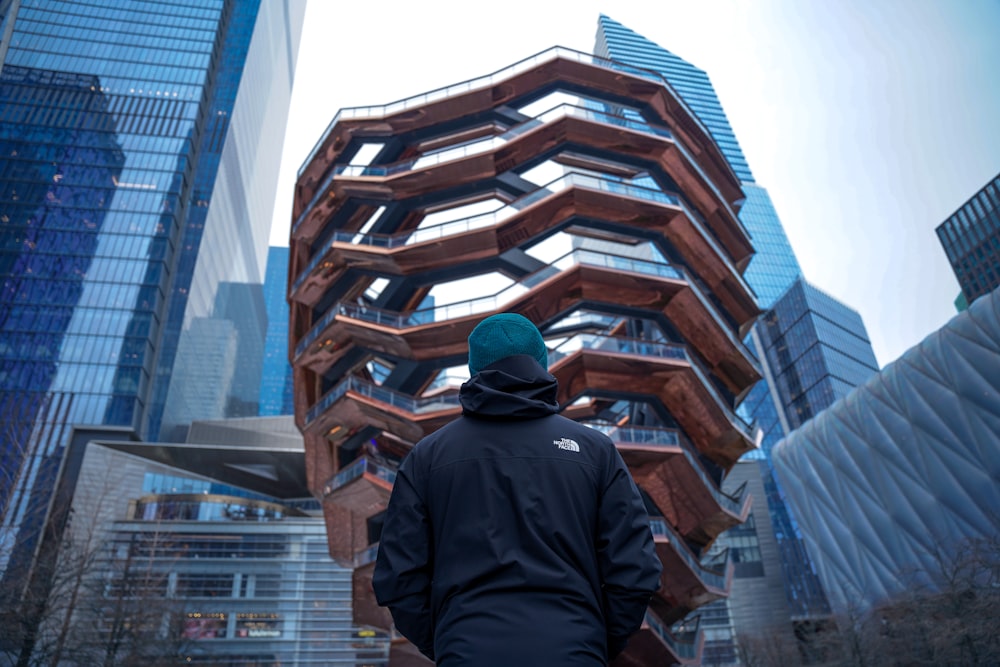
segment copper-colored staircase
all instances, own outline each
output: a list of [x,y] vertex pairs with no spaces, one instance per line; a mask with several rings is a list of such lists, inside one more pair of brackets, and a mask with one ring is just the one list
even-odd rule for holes
[[[704,126],[657,74],[557,47],[477,80],[380,107],[345,109],[338,114],[299,173],[293,212],[289,284],[290,358],[294,367],[296,421],[305,438],[308,482],[325,509],[331,556],[353,567],[354,622],[389,644],[391,665],[430,664],[393,629],[390,615],[376,604],[370,581],[381,523],[399,462],[417,441],[461,413],[455,367],[464,366],[467,335],[482,318],[497,312],[521,312],[538,325],[550,348],[549,371],[558,379],[561,412],[603,431],[615,442],[649,505],[651,532],[665,572],[640,630],[614,665],[699,664],[704,639],[691,610],[727,594],[733,565],[712,547],[721,532],[747,519],[750,497],[723,494],[720,482],[738,458],[754,447],[754,429],[737,415],[736,405],[760,376],[759,365],[741,341],[759,312],[742,274],[753,254],[752,242],[736,216],[744,197],[738,180]],[[510,287],[469,291],[462,301],[440,302],[435,285],[490,274],[503,274]],[[580,98],[575,102],[559,101],[541,113],[528,112],[555,91]],[[495,200],[493,211],[463,217],[463,206]],[[532,171],[541,166],[563,172],[539,186]],[[542,251],[551,240],[570,244],[558,257]],[[365,163],[351,164],[364,148],[375,157]]]

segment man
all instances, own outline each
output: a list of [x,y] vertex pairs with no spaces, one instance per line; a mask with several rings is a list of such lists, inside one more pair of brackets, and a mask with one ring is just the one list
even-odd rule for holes
[[469,367],[472,378],[460,388],[463,416],[418,443],[400,466],[387,511],[373,581],[378,604],[389,607],[398,630],[441,667],[601,666],[624,649],[627,639],[640,625],[651,593],[657,589],[661,566],[655,554],[647,515],[637,489],[613,443],[603,434],[558,415],[557,382],[547,370],[547,348],[536,326],[520,315],[505,313],[483,319],[469,337]]

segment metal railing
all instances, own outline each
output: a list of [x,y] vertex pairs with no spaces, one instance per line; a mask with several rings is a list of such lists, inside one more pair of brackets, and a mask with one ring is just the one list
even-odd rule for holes
[[682,269],[669,264],[603,253],[592,250],[576,249],[560,257],[544,268],[492,295],[405,313],[345,302],[334,304],[296,345],[295,356],[300,356],[339,315],[397,329],[412,327],[499,310],[546,280],[578,265],[594,266],[672,279],[689,280]]
[[[680,631],[673,628],[669,628],[651,612],[647,611],[644,618],[645,622],[650,628],[670,649],[679,659],[692,660],[698,657],[698,651],[701,631],[700,626],[700,617],[696,617],[693,621],[686,621]],[[693,624],[693,628],[687,627]]]
[[331,479],[323,488],[323,495],[326,496],[367,473],[385,481],[392,485],[396,478],[396,471],[391,468],[381,465],[365,457],[361,457],[334,475]]
[[732,494],[728,494],[721,490],[714,481],[688,438],[679,430],[659,427],[649,427],[621,426],[610,424],[598,424],[585,422],[587,426],[603,432],[616,442],[649,446],[663,446],[678,447],[684,456],[718,504],[725,510],[737,516],[742,513],[746,483],[742,485]]
[[297,175],[301,176],[306,167],[310,164],[337,123],[342,120],[368,118],[377,119],[459,94],[494,85],[521,73],[534,69],[547,62],[558,59],[573,61],[622,72],[652,81],[662,86],[706,136],[711,136],[699,118],[673,89],[671,85],[657,72],[629,65],[583,52],[557,46],[535,54],[489,74],[382,105],[344,108],[338,111],[299,169]]
[[[415,170],[428,168],[447,162],[485,153],[501,146],[532,130],[567,117],[581,118],[665,138],[676,144],[673,134],[668,128],[647,122],[642,122],[605,111],[564,103],[556,106],[514,126],[502,134],[455,146],[450,146],[409,159],[381,165],[344,164],[334,165],[326,174],[307,205],[292,226],[293,234],[320,200],[335,178],[339,176],[354,177],[387,177]],[[696,164],[694,169],[700,169]]]
[[663,358],[681,359],[686,361],[698,378],[733,425],[749,439],[751,426],[731,408],[708,377],[708,373],[699,360],[689,353],[686,345],[655,342],[595,334],[582,334],[571,338],[549,353],[550,365],[559,359],[583,348]]
[[[678,207],[682,206],[680,197],[672,193],[631,183],[626,179],[612,175],[597,176],[570,172],[521,197],[490,212],[465,217],[422,228],[391,234],[364,233],[338,230],[333,231],[325,243],[329,248],[338,243],[393,249],[430,241],[436,241],[478,229],[493,227],[499,225],[520,211],[546,198],[572,187],[596,191],[613,193],[617,195]],[[326,250],[319,251],[299,274],[292,287],[293,294],[326,257]]]
[[[729,560],[728,549],[725,553],[726,560],[721,570],[713,566],[714,562],[710,564],[703,564],[691,551],[683,539],[663,517],[650,517],[650,528],[654,537],[665,537],[689,567],[706,585],[721,591],[726,591],[731,569]],[[711,561],[716,561],[714,556]]]
[[311,423],[330,406],[350,391],[413,414],[419,414],[460,407],[459,399],[457,394],[447,394],[422,399],[409,396],[374,384],[356,377],[352,376],[347,378],[329,391],[306,414],[306,425]]

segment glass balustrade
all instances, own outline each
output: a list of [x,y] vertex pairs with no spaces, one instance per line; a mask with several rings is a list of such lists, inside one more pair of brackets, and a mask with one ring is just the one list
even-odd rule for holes
[[556,325],[547,329],[546,335],[551,334],[554,338],[561,332],[567,332],[566,335],[572,335],[572,331],[585,328],[607,331],[624,322],[625,317],[589,311],[581,310],[561,318]]
[[733,494],[724,493],[713,480],[690,441],[678,430],[666,428],[623,426],[585,422],[588,426],[604,433],[617,443],[621,443],[648,446],[657,446],[678,447],[684,456],[718,504],[727,511],[738,516],[742,511],[745,483]]
[[[576,173],[569,173],[506,206],[492,212],[468,217],[424,228],[391,235],[377,234],[363,234],[347,231],[334,231],[329,241],[330,246],[340,243],[392,249],[466,233],[478,229],[496,226],[533,203],[571,187],[601,191],[681,208],[703,239],[708,243],[748,294],[756,295],[708,230],[700,217],[680,195],[631,184],[624,179],[608,175],[600,177]],[[691,284],[700,287],[697,296],[738,347],[745,350],[743,344],[732,336],[729,326],[713,304],[705,296],[703,283],[693,277],[683,268],[677,267]],[[320,251],[300,273],[292,287],[294,293],[326,258],[326,251]]]
[[700,626],[701,616],[696,616],[691,619],[685,619],[675,624],[670,630],[671,633],[677,643],[678,653],[679,657],[692,660],[698,658],[699,651],[704,639]]
[[425,388],[425,393],[430,393],[434,391],[445,389],[457,389],[469,379],[468,369],[460,368],[446,369],[438,373],[434,380]]
[[707,585],[725,592],[729,575],[729,569],[728,550],[725,554],[726,561],[721,567],[713,565],[702,564],[699,560],[689,549],[683,539],[663,517],[650,517],[650,528],[654,537],[664,537],[670,543],[692,571]]
[[683,211],[701,236],[726,266],[745,292],[749,294],[756,300],[756,294],[732,262],[727,252],[723,250],[721,246],[699,213],[682,198],[680,205]]
[[297,344],[295,354],[300,356],[310,344],[316,341],[338,315],[398,329],[423,325],[500,310],[535,286],[554,276],[579,264],[613,269],[660,277],[687,280],[684,270],[668,264],[613,255],[590,250],[576,249],[557,259],[550,265],[493,295],[406,313],[385,310],[360,304],[344,303],[334,304]]
[[639,355],[647,357],[683,360],[690,362],[690,355],[682,344],[655,342],[629,338],[623,338],[599,334],[578,334],[568,339],[554,349],[549,352],[549,362],[550,366],[559,360],[582,349],[595,350],[606,352]]
[[582,334],[569,339],[550,352],[549,359],[550,366],[557,360],[582,348],[593,349],[662,358],[684,359],[696,375],[700,382],[713,397],[714,401],[726,415],[728,420],[750,440],[751,426],[733,411],[710,380],[707,372],[699,360],[689,353],[686,346],[672,343],[662,343],[594,334]]
[[705,295],[701,281],[696,281],[692,275],[685,271],[685,276],[688,281],[695,296],[726,336],[730,343],[737,349],[758,375],[763,374],[759,362],[742,341],[735,336],[732,328],[712,302]]
[[612,125],[665,138],[674,141],[671,131],[666,127],[639,121],[611,113],[569,104],[561,104],[526,121],[499,135],[458,146],[449,147],[407,160],[380,165],[356,164],[342,164],[333,166],[326,175],[307,206],[293,224],[293,233],[325,193],[334,179],[339,176],[354,177],[388,177],[484,153],[500,147],[531,130],[567,117],[573,117]]
[[356,552],[353,559],[353,564],[355,568],[359,568],[374,562],[377,558],[380,543],[377,542]]
[[130,510],[129,518],[144,521],[242,521],[255,522],[278,521],[288,517],[303,517],[307,515],[296,509],[260,500],[213,494],[191,494],[175,493],[150,495],[140,498]]
[[[676,359],[685,361],[731,423],[749,439],[751,428],[749,424],[733,411],[710,380],[707,372],[696,358],[688,352],[687,347],[679,344],[648,341],[595,334],[576,334],[549,352],[549,363],[550,367],[559,360],[581,349],[591,349],[609,352],[640,355],[647,357]],[[352,304],[343,304],[334,307],[295,349],[298,356],[338,314],[401,328],[408,325],[404,318],[413,317]],[[478,300],[441,307],[448,315],[447,319],[477,312],[488,312],[500,309],[495,296],[485,300]],[[346,384],[341,383],[322,398],[307,414],[307,422],[311,421],[347,391]],[[418,413],[409,403],[398,402],[416,400],[377,386],[364,383],[365,391],[384,394],[389,404],[398,405],[408,412]],[[626,261],[638,264],[653,264],[663,269],[670,269],[669,265],[626,259]],[[576,250],[568,255],[601,255],[592,251]],[[480,311],[469,310],[477,303],[489,303]],[[420,400],[437,401],[446,399],[441,397]],[[350,377],[346,383],[356,379]]]
[[324,495],[328,495],[352,481],[367,473],[385,481],[391,485],[395,483],[396,471],[391,468],[381,465],[365,457],[361,457],[339,472],[324,486],[323,491]]
[[[430,241],[435,241],[481,229],[495,227],[534,203],[572,187],[605,192],[677,207],[681,207],[681,199],[675,194],[632,184],[625,179],[610,175],[598,177],[590,175],[571,172],[514,201],[494,211],[394,234],[363,234],[351,231],[334,231],[326,242],[328,250],[338,243],[379,248],[393,249]],[[319,251],[301,272],[293,284],[292,290],[294,293],[326,258],[327,250]]]
[[692,121],[708,136],[708,131],[697,116],[662,76],[655,72],[563,47],[553,47],[489,74],[383,105],[344,108],[338,111],[298,171],[299,178],[313,160],[337,123],[343,120],[372,119],[382,118],[439,100],[495,85],[521,73],[535,69],[544,63],[557,59],[567,60],[613,70],[649,80],[661,85]]
[[691,154],[684,146],[681,142],[675,142],[675,146],[681,153],[690,167],[699,175],[701,179],[708,187],[714,195],[717,201],[720,202],[729,214],[731,220],[735,222],[737,228],[748,244],[751,243],[751,237],[743,223],[739,218],[737,213],[732,208],[728,200],[721,195],[715,182],[706,175],[699,161],[695,160]]
[[546,124],[568,117],[572,117],[609,124],[674,140],[669,128],[645,122],[641,122],[611,113],[564,103],[547,110],[499,135],[458,146],[449,147],[436,151],[426,153],[416,158],[382,165],[338,165],[333,168],[332,175],[342,175],[355,177],[370,176],[384,177],[438,165],[442,163],[484,153],[502,146],[512,140]]
[[416,415],[456,408],[460,405],[457,394],[448,394],[425,398],[415,398],[380,386],[356,377],[350,376],[328,392],[307,412],[306,419],[307,424],[311,423],[321,414],[349,391],[353,392],[382,403]]
[[700,630],[698,621],[687,623],[683,631],[675,634],[675,630],[669,628],[651,612],[647,611],[644,619],[647,625],[670,649],[678,657],[684,659],[693,659],[697,657]]
[[[346,379],[328,392],[307,413],[306,423],[311,422],[330,406],[350,390],[413,414],[420,414],[459,406],[457,395],[452,394],[423,398],[414,398],[352,376]],[[690,361],[690,357],[684,347],[679,345],[620,338],[590,334],[579,334],[570,338],[548,355],[550,365],[567,354],[563,348],[573,351],[583,348],[637,354],[662,358],[672,358]]]

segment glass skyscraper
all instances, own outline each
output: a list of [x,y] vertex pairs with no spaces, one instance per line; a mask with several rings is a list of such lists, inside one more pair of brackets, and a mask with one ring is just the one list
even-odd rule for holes
[[[789,431],[795,430],[878,372],[879,368],[862,320],[858,313],[803,280],[797,280],[761,319],[756,331],[772,377],[771,385],[777,396]],[[761,445],[766,455],[770,456],[771,442]]]
[[665,79],[697,116],[708,130],[742,183],[746,199],[740,211],[740,220],[754,240],[755,254],[745,274],[746,280],[756,293],[761,308],[768,309],[802,272],[766,189],[756,184],[752,173],[709,78],[705,72],[648,39],[602,14],[599,18],[595,55],[657,72]]
[[[729,603],[746,618],[761,617],[757,592],[742,591],[741,578],[763,577],[767,568],[760,553],[770,546],[783,576],[779,578],[788,604],[785,621],[827,614],[826,600],[772,474],[768,458],[771,448],[794,428],[842,395],[847,384],[856,385],[878,370],[859,315],[799,279],[802,272],[766,189],[757,184],[707,74],[669,51],[604,15],[599,18],[595,54],[659,73],[695,113],[709,131],[740,180],[745,198],[738,217],[752,237],[756,252],[744,275],[766,313],[748,338],[761,362],[765,377],[748,392],[740,406],[740,414],[759,427],[760,448],[747,454],[744,459],[760,459],[760,464],[734,471],[734,479],[750,474],[751,486],[762,490],[767,504],[755,505],[756,517],[722,537],[735,552],[736,578]],[[727,602],[719,600],[703,617],[706,627],[705,663],[726,664],[737,660],[730,631],[724,628],[726,615],[717,610]],[[768,536],[757,535],[765,522]]]
[[[0,479],[0,571],[7,583],[32,578],[37,537],[49,514],[51,493],[74,425],[122,426],[149,440],[182,433],[190,420],[255,412],[260,377],[233,363],[204,364],[206,347],[228,326],[227,345],[238,352],[262,348],[264,319],[260,289],[282,140],[281,134],[263,128],[284,127],[305,3],[216,0],[192,2],[19,0],[5,5],[0,83],[0,424],[0,454],[4,478]],[[202,392],[220,396],[213,414],[189,412],[190,396]],[[258,313],[246,313],[247,304],[259,304]]]
[[1000,286],[1000,175],[997,175],[938,227],[936,232],[960,285],[965,305],[970,304],[976,299]]
[[771,458],[771,450],[785,435],[794,431],[876,374],[879,369],[863,323],[859,314],[800,278],[778,299],[773,308],[763,315],[754,331],[755,346],[763,355],[766,380],[758,385],[768,391],[778,410],[757,415],[765,432],[759,448],[766,462],[760,470],[775,542],[779,553],[784,589],[791,614],[794,619],[816,618],[829,612],[829,603],[807,553],[797,525],[789,511],[782,492],[775,479]]
[[289,415],[293,414],[292,369],[288,356],[289,324],[289,307],[286,299],[289,259],[289,248],[271,246],[268,252],[266,276],[263,288],[268,320],[263,361],[263,370],[260,389],[259,415],[264,416]]

